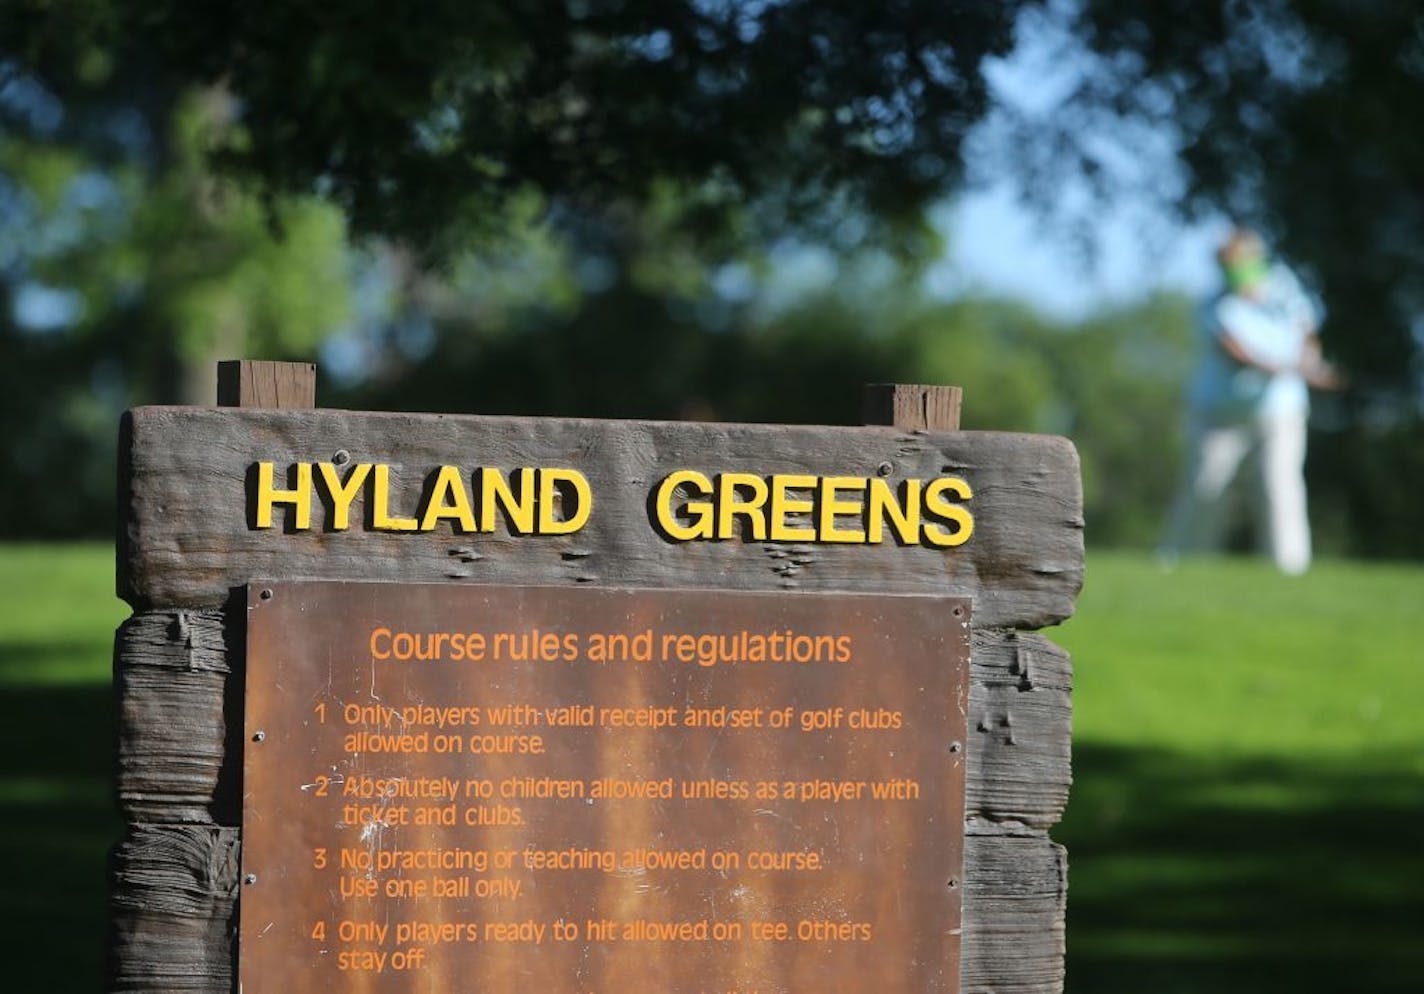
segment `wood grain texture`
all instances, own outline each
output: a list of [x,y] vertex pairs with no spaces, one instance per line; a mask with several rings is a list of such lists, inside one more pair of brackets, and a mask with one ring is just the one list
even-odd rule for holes
[[1067,653],[1041,636],[1024,633],[978,630],[973,636],[966,799],[966,817],[999,822],[1020,821],[1036,829],[1047,829],[1061,819],[1071,782],[1071,666]]
[[231,360],[218,362],[217,403],[222,407],[289,409],[310,409],[315,406],[316,370],[315,364],[258,360]]
[[1065,850],[1039,834],[1016,836],[972,834],[966,837],[966,860],[972,860],[976,872],[966,875],[963,913],[965,929],[960,994],[1059,994],[1064,981],[1064,937],[1067,867]]
[[[240,797],[229,781],[240,768],[240,745],[227,740],[240,729],[242,690],[239,652],[229,653],[224,611],[178,611],[138,613],[121,625],[116,638],[115,686],[119,713],[118,746],[116,752],[116,794],[121,812],[129,822],[224,822],[236,826],[240,819]],[[235,678],[228,659],[238,662],[239,678]],[[215,811],[215,804],[224,804],[225,812]],[[229,733],[229,718],[236,728]]]
[[132,825],[110,856],[110,939],[107,989],[115,993],[205,992],[231,994],[234,982],[236,903],[239,884],[239,829],[208,825]]
[[962,388],[955,386],[901,384],[867,384],[863,392],[863,417],[866,425],[887,425],[911,431],[957,431],[960,426],[962,402]]
[[[240,803],[227,771],[240,761],[241,741],[227,730],[241,727],[240,701],[232,671],[241,669],[240,633],[221,610],[169,610],[138,613],[119,629],[116,650],[121,727],[118,793],[131,829],[114,853],[111,910],[115,940],[112,991],[223,990],[230,985]],[[964,894],[964,994],[976,991],[1044,993],[1060,990],[1066,862],[1043,830],[1059,818],[1067,791],[1071,672],[1066,654],[1039,635],[979,629],[973,636],[966,787],[967,807]]]
[[[892,428],[847,428],[492,418],[326,411],[296,412],[140,407],[126,415],[119,592],[135,606],[215,607],[236,587],[254,578],[365,579],[398,582],[467,582],[951,594],[975,597],[976,626],[1038,628],[1069,617],[1082,578],[1082,508],[1076,451],[1066,439],[1001,433],[908,433]],[[959,548],[722,542],[668,543],[648,521],[648,494],[661,478],[675,468],[746,472],[930,478],[948,474],[963,476],[974,489],[975,535]],[[571,466],[587,474],[594,496],[593,515],[584,530],[569,536],[463,535],[443,526],[429,534],[322,531],[320,506],[310,533],[249,529],[245,501],[246,476],[254,462],[329,461],[340,450],[353,461],[390,463],[396,481],[393,505],[413,512],[426,476],[441,463],[466,467]]]

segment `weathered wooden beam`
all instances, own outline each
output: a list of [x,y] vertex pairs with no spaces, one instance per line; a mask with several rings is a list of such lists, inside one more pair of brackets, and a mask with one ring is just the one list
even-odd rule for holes
[[231,670],[241,671],[240,653],[229,652],[224,611],[179,611],[139,612],[123,623],[116,637],[115,687],[119,711],[119,731],[116,758],[116,794],[121,812],[129,823],[214,822],[236,826],[240,821],[240,745],[233,736],[240,735],[240,727],[229,728],[240,714],[242,686]]
[[[850,428],[499,418],[330,411],[294,412],[141,407],[127,414],[123,459],[127,509],[119,568],[119,593],[136,606],[217,607],[235,587],[259,577],[434,582],[519,583],[946,594],[975,597],[975,626],[1037,628],[1069,617],[1082,577],[1082,507],[1076,450],[1065,438],[999,433],[910,433],[894,428]],[[667,473],[690,465],[711,472],[794,473],[924,479],[960,474],[974,489],[975,534],[965,545],[948,549],[899,544],[849,545],[719,542],[669,543],[649,523],[648,494]],[[428,534],[327,530],[322,507],[314,506],[311,532],[251,528],[246,504],[249,473],[261,459],[284,467],[293,462],[382,462],[392,466],[392,507],[414,510],[429,475],[439,465],[511,467],[573,465],[587,473],[594,497],[593,515],[584,529],[567,537],[453,533],[447,523]],[[352,521],[361,521],[360,497]]]
[[[203,611],[178,610],[136,613],[124,622],[116,634],[114,678],[119,713],[116,755],[116,798],[128,828],[110,853],[107,991],[230,994],[234,986],[241,812],[241,636],[228,612],[216,608]],[[218,404],[259,408],[313,408],[315,401],[315,365],[247,360],[218,363]],[[121,502],[117,549],[121,571],[129,549],[131,508]],[[127,449],[130,428],[126,419],[120,431],[120,451]],[[120,468],[120,494],[127,491],[127,467]]]
[[1071,666],[1067,653],[1040,635],[1005,631],[976,630],[972,642],[966,790],[966,817],[1004,823],[1019,821],[1035,829],[1046,830],[1060,820],[1067,803],[1071,777]]
[[978,834],[980,827],[972,823],[966,836],[966,861],[973,859],[974,874],[967,873],[963,901],[963,955],[960,994],[1061,994],[1064,980],[1064,939],[1067,867],[1065,850],[1039,834],[1014,836]]
[[118,994],[167,994],[174,992],[232,993],[234,981],[236,902],[239,885],[239,829],[232,827],[164,824],[131,826],[110,855],[110,896],[111,922],[107,989]]

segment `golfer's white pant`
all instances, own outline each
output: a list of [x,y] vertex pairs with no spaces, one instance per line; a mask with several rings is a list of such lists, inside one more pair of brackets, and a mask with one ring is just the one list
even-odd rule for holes
[[1304,414],[1264,417],[1243,423],[1193,426],[1188,470],[1173,509],[1166,546],[1172,550],[1214,549],[1219,544],[1223,498],[1245,459],[1254,460],[1257,479],[1252,489],[1259,539],[1280,570],[1289,574],[1302,574],[1310,565],[1311,547],[1303,472],[1306,442],[1306,418]]

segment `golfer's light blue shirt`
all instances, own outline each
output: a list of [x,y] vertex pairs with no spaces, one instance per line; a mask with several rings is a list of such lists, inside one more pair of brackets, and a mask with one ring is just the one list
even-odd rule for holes
[[[1277,264],[1271,269],[1258,295],[1251,297],[1229,292],[1221,294],[1204,306],[1200,322],[1204,339],[1204,356],[1190,392],[1193,407],[1200,415],[1227,420],[1254,417],[1298,416],[1308,411],[1308,388],[1297,367],[1307,336],[1313,332],[1319,320],[1318,310],[1287,267]],[[1240,364],[1226,352],[1219,339],[1228,335],[1249,357],[1268,366],[1285,367],[1288,371],[1273,374]]]

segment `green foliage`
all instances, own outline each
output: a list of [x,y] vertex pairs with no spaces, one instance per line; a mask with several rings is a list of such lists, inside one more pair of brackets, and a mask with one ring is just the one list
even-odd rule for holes
[[[264,206],[207,170],[205,153],[215,134],[229,129],[223,95],[193,93],[177,103],[167,124],[167,167],[153,174],[131,163],[106,172],[77,146],[40,138],[10,138],[0,145],[0,160],[30,202],[31,222],[39,231],[63,231],[58,246],[33,251],[25,260],[29,279],[74,291],[80,316],[64,332],[75,337],[114,335],[120,330],[142,338],[143,347],[131,353],[188,364],[211,360],[215,351],[307,354],[349,315],[345,228],[338,211],[311,198]],[[72,202],[80,183],[111,187],[108,211],[76,210]],[[160,387],[156,400],[180,398],[157,377],[146,385]]]
[[[445,254],[483,233],[511,193],[529,189],[581,212],[647,201],[668,183],[694,208],[682,218],[703,234],[723,231],[749,201],[766,198],[754,221],[768,233],[789,224],[835,227],[840,217],[824,217],[825,197],[840,192],[874,220],[917,224],[921,208],[958,179],[962,141],[989,104],[981,63],[1010,49],[1020,2],[968,6],[913,0],[889,5],[802,0],[762,3],[433,0],[403,14],[394,26],[384,5],[360,1],[323,13],[303,2],[177,5],[160,18],[138,16],[148,5],[114,1],[128,44],[141,44],[181,77],[205,86],[221,81],[243,102],[244,140],[223,150],[226,163],[281,192],[305,192],[319,182],[348,211],[358,230],[390,236]],[[101,28],[87,34],[103,45],[116,40]]]
[[349,281],[343,217],[331,206],[310,198],[264,205],[209,173],[204,151],[214,140],[208,132],[226,130],[212,121],[227,100],[222,94],[193,95],[179,105],[173,124],[173,161],[150,190],[137,198],[131,236],[136,244],[120,249],[145,268],[146,294],[154,300],[153,315],[174,338],[178,354],[186,363],[211,360],[216,345],[261,354],[310,354],[331,331],[349,318]]
[[1196,359],[1192,302],[1178,295],[1158,295],[1134,306],[1120,308],[1084,321],[1068,333],[1059,332],[1045,352],[1056,371],[1056,402],[1065,419],[1056,429],[1077,441],[1082,465],[1087,532],[1094,544],[1148,547],[1159,541],[1164,511],[1175,492],[1183,448],[1183,392]]
[[[1419,345],[1410,325],[1424,300],[1424,140],[1408,114],[1424,100],[1424,45],[1411,4],[1284,0],[1048,3],[1032,0],[970,5],[914,0],[885,4],[791,0],[775,3],[530,0],[432,0],[392,21],[385,6],[362,0],[331,10],[303,1],[163,5],[117,0],[43,4],[21,0],[0,10],[0,52],[7,72],[31,72],[62,95],[115,82],[148,106],[219,86],[234,97],[242,124],[214,145],[226,168],[257,181],[269,197],[322,190],[345,210],[356,231],[395,238],[429,258],[449,259],[503,231],[510,199],[532,195],[553,214],[583,219],[675,200],[675,225],[724,258],[732,247],[797,231],[842,247],[874,233],[911,253],[924,250],[924,209],[959,186],[965,137],[991,114],[1009,153],[991,167],[1018,178],[1031,199],[1042,204],[1075,184],[1106,203],[1125,188],[1148,188],[1192,212],[1225,211],[1260,224],[1318,280],[1335,316],[1326,341],[1365,384],[1417,402]],[[1025,40],[1048,51],[1042,92],[1024,106],[995,106],[990,78],[998,60]],[[1133,175],[1138,142],[1167,148],[1184,170]]]
[[[229,101],[218,91],[192,92],[157,108],[149,136],[162,150],[161,168],[134,152],[114,160],[98,138],[124,121],[137,128],[134,107],[115,113],[93,106],[103,95],[78,96],[62,113],[81,120],[70,128],[50,125],[0,132],[0,206],[5,224],[0,237],[0,351],[0,438],[0,469],[10,483],[0,502],[5,513],[0,535],[103,534],[112,526],[113,441],[118,414],[133,403],[213,402],[213,361],[244,355],[307,356],[350,314],[350,269],[343,218],[334,207],[309,197],[265,204],[208,171],[206,152],[217,136],[231,132]],[[17,314],[14,303],[26,294],[48,294],[63,313],[36,326]]]
[[962,425],[968,429],[1034,431],[1060,431],[1062,426],[1054,423],[1055,386],[1049,355],[1054,330],[1026,304],[992,299],[969,299],[945,305],[923,306],[898,333],[911,347],[912,381],[957,384],[966,391]]
[[1417,5],[1397,2],[1343,3],[1314,0],[1168,0],[1147,4],[1122,0],[1091,0],[1068,9],[1066,30],[1098,58],[1081,71],[1082,85],[1063,106],[1031,123],[1054,131],[1052,147],[1062,170],[1070,149],[1097,168],[1108,188],[1115,170],[1094,146],[1093,136],[1131,126],[1173,136],[1187,183],[1182,199],[1195,210],[1226,210],[1263,228],[1317,279],[1334,318],[1324,329],[1326,343],[1365,384],[1398,392],[1416,407],[1424,380],[1419,341],[1411,331],[1424,299],[1424,135],[1414,124],[1415,108],[1424,102],[1424,42]]
[[1312,518],[1325,526],[1320,537],[1328,548],[1381,558],[1398,559],[1424,559],[1424,506],[1419,495],[1424,492],[1424,418],[1414,417],[1316,433],[1307,469]]
[[[947,381],[967,388],[966,426],[1069,433],[1080,446],[1090,540],[1103,544],[1149,544],[1178,473],[1178,394],[1189,364],[1186,303],[1163,297],[1065,327],[1003,300],[926,301],[915,268],[940,250],[923,208],[960,183],[965,134],[989,116],[993,62],[1020,42],[1063,41],[1036,113],[997,106],[991,120],[1014,144],[1006,169],[1039,201],[1086,178],[1105,200],[1124,182],[1110,152],[1159,126],[1181,141],[1188,206],[1225,205],[1285,236],[1286,249],[1321,278],[1334,319],[1325,334],[1358,383],[1314,448],[1310,470],[1322,548],[1398,556],[1424,554],[1417,490],[1419,420],[1405,397],[1416,343],[1407,330],[1423,296],[1417,135],[1398,124],[1400,101],[1420,87],[1412,14],[1381,4],[1355,14],[1310,2],[1006,4],[787,2],[773,4],[438,0],[399,17],[365,1],[330,11],[296,0],[249,6],[24,1],[0,6],[0,430],[6,439],[0,534],[99,534],[110,526],[113,417],[130,402],[210,401],[216,357],[310,358],[343,328],[335,402],[402,409],[855,422],[860,383],[876,379]],[[826,252],[835,285],[777,286],[788,232]],[[35,289],[54,291],[73,314],[46,331],[16,323],[13,304]],[[386,235],[353,281],[347,230]]]
[[379,377],[328,393],[337,406],[510,414],[739,420],[797,423],[859,423],[861,385],[876,381],[956,383],[965,390],[964,427],[971,429],[1053,432],[1072,436],[1083,462],[1088,533],[1094,543],[1148,545],[1156,540],[1180,463],[1180,388],[1191,368],[1191,304],[1180,297],[1159,297],[1075,325],[1052,321],[1015,302],[978,297],[945,302],[928,298],[909,274],[862,259],[842,267],[840,280],[819,288],[802,288],[789,302],[772,306],[775,286],[765,285],[742,300],[730,300],[706,286],[637,278],[638,265],[614,262],[620,281],[594,291],[576,290],[572,305],[522,309],[517,333],[508,333],[508,320],[448,301],[439,315],[429,354],[402,358],[398,341],[382,343],[396,358],[375,360],[378,370],[399,366],[399,377]]

